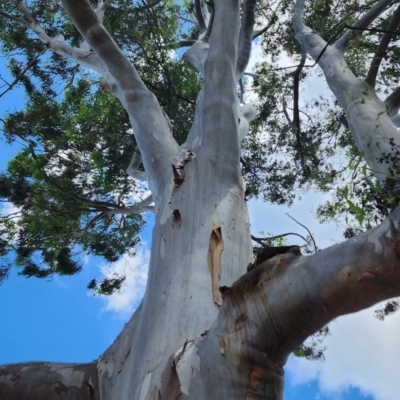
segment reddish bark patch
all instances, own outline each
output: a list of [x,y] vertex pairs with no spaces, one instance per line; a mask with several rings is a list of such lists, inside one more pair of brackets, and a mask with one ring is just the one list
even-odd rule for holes
[[220,348],[220,352],[224,357],[225,353],[225,341],[223,340],[221,340],[219,348]]
[[161,378],[162,385],[159,391],[159,398],[165,400],[173,400],[180,399],[182,395],[180,388],[180,384],[178,376],[176,370],[176,365],[172,357],[170,357]]
[[360,275],[360,277],[356,280],[358,281],[360,281],[358,282],[371,279],[375,279],[376,277],[373,273],[367,270],[368,271],[366,271]]
[[262,379],[264,376],[264,370],[261,366],[257,365],[255,365],[250,373],[249,377],[249,381],[250,385],[253,389],[257,389],[257,388],[262,380]]

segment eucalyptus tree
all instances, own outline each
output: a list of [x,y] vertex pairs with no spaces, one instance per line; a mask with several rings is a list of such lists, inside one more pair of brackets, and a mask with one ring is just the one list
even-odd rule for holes
[[[0,392],[3,398],[130,399],[163,399],[178,398],[201,399],[281,399],[284,385],[284,366],[290,353],[298,348],[308,336],[323,328],[332,319],[399,295],[400,213],[397,209],[379,225],[342,243],[308,256],[301,256],[296,249],[275,256],[246,271],[253,259],[246,198],[257,190],[248,179],[251,191],[246,193],[241,168],[241,161],[246,177],[262,164],[259,159],[249,158],[249,151],[258,151],[254,136],[246,141],[245,136],[257,112],[252,104],[240,105],[237,86],[246,70],[254,38],[260,33],[274,37],[274,26],[282,30],[287,52],[301,51],[300,63],[292,77],[294,105],[290,111],[283,93],[281,119],[275,117],[275,128],[287,118],[280,134],[293,153],[293,168],[299,168],[303,173],[285,182],[290,189],[297,180],[311,180],[324,187],[330,182],[320,178],[314,169],[319,147],[311,145],[302,125],[298,101],[299,83],[309,54],[321,68],[330,88],[343,108],[353,139],[352,151],[365,160],[365,181],[375,188],[387,185],[391,203],[396,203],[398,131],[395,127],[399,105],[397,89],[383,101],[378,99],[374,86],[379,68],[398,25],[398,11],[391,11],[396,2],[383,0],[360,6],[351,2],[316,2],[304,13],[305,1],[258,4],[254,1],[215,0],[211,3],[196,2],[189,10],[198,19],[195,29],[178,37],[180,45],[191,45],[182,57],[197,70],[196,84],[201,82],[190,130],[184,136],[174,135],[175,126],[152,91],[155,82],[147,79],[144,54],[135,55],[118,34],[112,39],[113,23],[107,23],[107,11],[122,20],[130,14],[122,11],[127,4],[99,0],[94,6],[88,0],[62,0],[63,7],[72,24],[63,24],[68,34],[59,32],[59,10],[51,21],[46,20],[46,9],[12,0],[2,3],[0,12],[6,34],[16,34],[22,42],[43,44],[65,63],[66,69],[73,61],[98,75],[105,93],[88,92],[94,103],[84,101],[76,110],[81,118],[60,101],[53,105],[57,112],[60,140],[74,147],[71,152],[61,146],[55,150],[67,163],[56,168],[52,164],[52,146],[28,146],[29,160],[22,158],[23,168],[15,165],[16,175],[5,175],[2,195],[21,207],[27,215],[42,203],[49,209],[65,199],[62,208],[81,206],[86,210],[83,219],[75,221],[60,237],[85,237],[95,211],[115,215],[129,208],[151,207],[155,215],[147,288],[142,302],[116,340],[97,361],[88,364],[30,363],[8,365],[1,367]],[[135,179],[147,181],[152,203],[125,204],[122,197],[132,191],[131,187],[122,192],[112,183],[95,185],[97,176],[84,178],[87,158],[102,167],[104,162],[97,150],[114,159],[132,151],[128,172]],[[320,5],[328,17],[335,6],[351,14],[335,37],[325,40],[304,23]],[[372,61],[366,79],[355,76],[345,57],[346,50],[369,28],[374,35],[362,61],[366,62],[372,49]],[[266,77],[260,73],[261,98],[278,107],[270,88],[279,77],[270,67],[263,66]],[[45,127],[34,124],[27,131],[22,124],[32,116],[28,114],[7,119],[21,124],[9,129],[31,142],[31,130],[37,129],[38,136],[47,134]],[[115,132],[115,114],[105,116],[102,105],[113,95],[125,110]],[[277,162],[259,173],[261,177],[270,172],[276,182],[270,196],[277,193]],[[99,146],[77,147],[95,129]],[[85,85],[72,78],[73,105]],[[254,31],[256,7],[266,20],[265,27]],[[102,147],[109,134],[118,149],[108,155]],[[127,234],[135,235],[138,221],[126,219]],[[43,199],[30,185],[40,179],[44,188]],[[57,253],[49,268],[56,273],[60,262]],[[48,153],[45,169],[40,164],[40,151]],[[26,249],[37,243],[40,252],[44,245],[34,236]],[[21,191],[15,191],[12,179],[21,178]],[[66,242],[62,248],[72,251],[76,243]],[[286,29],[289,14],[295,30]],[[275,57],[281,43],[272,48],[271,58]],[[159,49],[169,48],[170,41],[164,40]],[[382,28],[371,25],[378,21],[389,25]],[[52,241],[59,238],[49,231],[45,232]],[[115,193],[122,193],[121,204],[115,200]],[[98,246],[95,230],[90,243]],[[135,138],[125,126],[127,117]],[[177,106],[176,115],[189,111]],[[122,179],[122,186],[137,184]],[[86,131],[87,115],[93,123]],[[274,43],[263,38],[266,48]],[[110,118],[113,123],[110,127],[103,118]],[[185,126],[182,115],[178,127]],[[102,176],[108,175],[104,165]]]

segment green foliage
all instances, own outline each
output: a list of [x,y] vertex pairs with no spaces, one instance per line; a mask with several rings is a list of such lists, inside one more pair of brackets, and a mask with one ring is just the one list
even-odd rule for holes
[[55,273],[62,275],[70,275],[80,271],[80,254],[86,253],[103,257],[110,262],[116,261],[123,253],[134,254],[139,240],[137,235],[143,224],[142,217],[137,215],[119,215],[118,209],[123,206],[128,207],[133,204],[133,196],[140,196],[144,190],[125,174],[125,169],[136,146],[133,136],[128,130],[128,120],[125,112],[120,105],[112,96],[93,86],[86,80],[78,80],[65,90],[64,100],[60,102],[48,99],[40,93],[35,93],[34,100],[29,101],[25,110],[8,114],[5,119],[4,130],[8,142],[15,139],[14,131],[31,144],[22,150],[9,162],[6,173],[0,174],[0,197],[18,207],[18,213],[10,218],[3,218],[0,223],[9,246],[16,254],[14,263],[22,268],[20,273],[28,277],[34,276],[43,278]]
[[324,361],[325,357],[324,356],[324,352],[326,349],[326,347],[321,346],[322,342],[330,333],[328,326],[325,326],[319,330],[309,338],[292,353],[297,357],[305,358],[312,361]]
[[[9,60],[8,65],[16,85],[24,90],[26,95],[26,107],[22,110],[9,112],[3,119],[3,136],[6,143],[22,142],[26,145],[9,163],[6,171],[0,172],[0,200],[16,207],[15,213],[1,215],[0,220],[0,256],[5,262],[1,264],[0,280],[5,278],[11,266],[18,266],[20,274],[29,277],[47,278],[54,274],[69,275],[80,272],[85,254],[102,257],[109,262],[115,262],[123,253],[134,255],[140,240],[138,236],[144,222],[140,215],[130,215],[118,210],[128,208],[141,198],[146,188],[127,176],[125,171],[137,147],[126,112],[112,95],[102,90],[99,79],[74,63],[49,51],[38,57],[45,47],[31,32],[6,18],[0,18],[0,49]],[[181,143],[185,140],[193,119],[195,102],[201,83],[195,71],[188,65],[175,58],[166,44],[194,34],[182,29],[176,16],[182,7],[171,1],[165,1],[150,9],[132,8],[131,1],[115,0],[105,15],[105,25],[121,48],[128,54],[144,81],[157,97],[171,121],[176,139]],[[78,46],[83,42],[80,34],[69,20],[58,2],[37,0],[29,3],[29,8],[50,36],[62,34],[69,45]],[[117,276],[94,285],[93,289],[99,293],[110,294],[122,285],[124,278]],[[1,10],[17,17],[19,13],[13,5],[2,3]]]
[[394,314],[400,307],[400,301],[396,299],[393,299],[388,302],[384,305],[383,306],[379,306],[374,312],[376,318],[382,321],[387,317]]
[[87,286],[88,289],[93,291],[99,295],[110,295],[116,291],[120,290],[126,278],[124,275],[119,275],[115,273],[112,278],[105,278],[99,283],[94,279],[91,280]]

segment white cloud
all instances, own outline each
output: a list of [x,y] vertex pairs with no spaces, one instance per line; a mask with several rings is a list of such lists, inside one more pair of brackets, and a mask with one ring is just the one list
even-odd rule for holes
[[321,391],[325,394],[335,394],[356,386],[363,393],[371,395],[377,400],[398,400],[400,391],[400,380],[398,376],[398,364],[400,357],[400,347],[398,343],[398,336],[400,329],[400,314],[396,314],[382,322],[373,317],[374,307],[358,313],[342,317],[330,324],[332,335],[327,338],[324,343],[327,347],[325,354],[326,362],[313,362],[292,357],[289,361],[286,368],[291,384],[296,385],[308,383],[316,379]]
[[[315,210],[317,206],[328,199],[329,195],[310,192],[303,195],[301,200],[296,200],[293,206],[290,207],[267,204],[259,200],[251,200],[249,203],[249,209],[251,228],[251,232],[254,236],[258,236],[261,231],[274,235],[283,234],[289,232],[297,233],[303,236],[307,236],[308,232],[285,214],[288,213],[299,222],[306,226],[311,231],[319,249],[323,249],[343,240],[342,234],[344,227],[338,228],[334,222],[322,224],[315,217]],[[288,243],[293,244],[303,245],[305,241],[295,236],[287,236]]]
[[147,280],[148,266],[150,257],[150,253],[145,244],[137,253],[135,257],[125,256],[112,265],[112,268],[108,266],[101,267],[101,271],[105,278],[112,278],[114,273],[121,275],[125,275],[126,279],[120,291],[104,298],[106,303],[105,310],[112,311],[122,314],[131,314],[138,305],[144,294]]
[[18,219],[20,218],[16,215],[21,211],[21,209],[10,202],[2,202],[4,203],[0,203],[0,211],[3,216],[12,215],[10,214],[15,214],[15,215],[14,219]]

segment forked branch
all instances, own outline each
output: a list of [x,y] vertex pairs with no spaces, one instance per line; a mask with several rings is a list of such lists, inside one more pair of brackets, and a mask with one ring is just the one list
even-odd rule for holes
[[350,39],[358,36],[362,34],[364,28],[366,28],[388,8],[393,2],[393,0],[380,0],[358,20],[356,22],[353,27],[358,29],[349,29],[343,34],[341,38],[336,41],[335,46],[343,52],[345,52],[349,44]]

